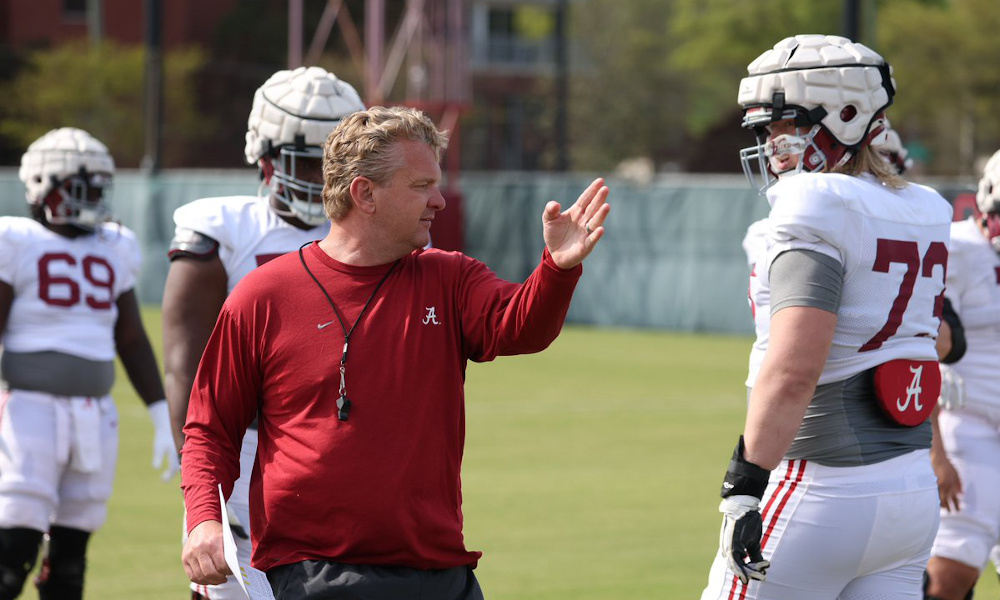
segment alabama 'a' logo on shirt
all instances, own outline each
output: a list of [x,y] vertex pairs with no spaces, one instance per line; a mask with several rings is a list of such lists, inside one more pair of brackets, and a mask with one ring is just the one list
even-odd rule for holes
[[436,313],[436,308],[433,306],[429,307],[425,307],[426,313],[423,318],[422,323],[425,325],[431,324],[435,325],[439,325],[442,323],[437,320]]

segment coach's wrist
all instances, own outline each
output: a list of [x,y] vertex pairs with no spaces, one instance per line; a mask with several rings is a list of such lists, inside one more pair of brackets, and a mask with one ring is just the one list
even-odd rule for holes
[[721,498],[727,498],[733,496],[752,496],[758,499],[762,498],[770,476],[770,471],[744,459],[745,449],[744,439],[742,434],[735,449],[725,476],[721,491]]

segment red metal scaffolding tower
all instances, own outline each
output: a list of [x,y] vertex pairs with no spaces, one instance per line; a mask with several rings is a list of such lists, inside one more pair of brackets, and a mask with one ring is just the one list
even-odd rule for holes
[[[461,195],[458,186],[461,150],[460,146],[459,117],[471,101],[471,86],[465,0],[388,0],[403,8],[402,15],[391,36],[387,35],[386,0],[365,0],[362,35],[344,0],[326,0],[323,12],[307,47],[304,35],[303,10],[304,0],[289,0],[288,67],[292,68],[317,62],[333,30],[337,26],[358,72],[363,74],[362,95],[367,106],[395,103],[419,108],[429,115],[439,127],[450,131],[449,147],[444,158],[444,195],[450,206],[438,216],[434,236],[435,247],[462,250]],[[394,90],[403,92],[400,100],[388,98]]]

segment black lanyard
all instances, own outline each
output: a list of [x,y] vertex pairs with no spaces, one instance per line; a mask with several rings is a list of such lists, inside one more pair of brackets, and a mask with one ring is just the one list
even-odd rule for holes
[[348,331],[341,314],[329,294],[308,267],[304,258],[303,248],[313,242],[299,248],[299,256],[305,270],[321,290],[328,301],[343,331],[345,340],[339,367],[340,375],[339,397],[337,401],[338,415],[339,420],[347,421],[351,407],[351,403],[346,394],[346,364],[350,339],[355,328],[361,320],[369,305],[382,285],[398,265],[399,260],[395,261],[378,283],[366,302],[354,323]]

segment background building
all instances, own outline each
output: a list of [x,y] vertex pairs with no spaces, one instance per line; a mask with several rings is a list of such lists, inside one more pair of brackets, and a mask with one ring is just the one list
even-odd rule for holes
[[[241,153],[231,150],[241,137],[253,90],[277,68],[318,63],[356,85],[368,103],[404,103],[419,106],[460,133],[453,147],[467,169],[556,169],[560,150],[555,144],[561,138],[565,155],[565,118],[553,119],[554,114],[565,114],[566,95],[555,95],[560,43],[558,38],[566,8],[566,0],[345,0],[38,0],[30,2],[0,0],[0,52],[13,59],[0,72],[0,86],[8,85],[26,67],[33,53],[71,42],[110,43],[120,47],[149,47],[150,27],[157,27],[164,56],[185,49],[197,49],[203,61],[194,72],[195,108],[205,126],[197,139],[186,139],[171,128],[176,112],[167,98],[163,167],[241,167]],[[24,141],[0,131],[0,163],[16,164]],[[124,156],[121,164],[138,167],[140,157]],[[148,21],[158,9],[158,26]],[[144,99],[143,90],[135,90],[136,99]],[[110,108],[94,105],[94,112]]]

